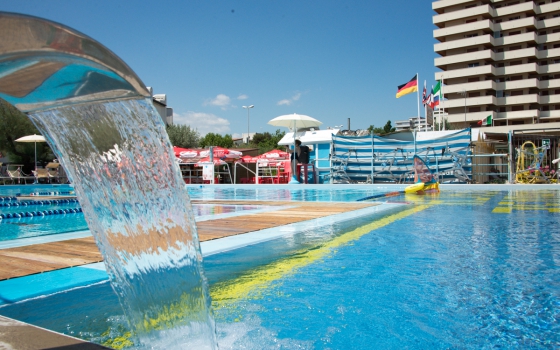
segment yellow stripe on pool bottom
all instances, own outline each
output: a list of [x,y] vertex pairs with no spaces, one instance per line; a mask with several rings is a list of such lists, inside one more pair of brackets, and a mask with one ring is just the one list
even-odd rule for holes
[[271,283],[308,265],[324,257],[333,252],[333,249],[347,244],[358,239],[368,233],[426,209],[430,205],[419,205],[412,208],[380,219],[337,237],[316,249],[306,251],[281,260],[258,269],[248,274],[231,281],[217,284],[212,287],[210,292],[214,308],[218,308],[223,307],[227,304],[233,303],[243,298],[247,298],[250,294],[254,294],[253,298],[260,298],[258,291],[266,289]]

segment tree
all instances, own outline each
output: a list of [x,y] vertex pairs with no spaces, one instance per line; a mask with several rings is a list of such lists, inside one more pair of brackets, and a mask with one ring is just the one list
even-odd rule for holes
[[222,135],[212,133],[208,133],[201,139],[200,143],[200,147],[207,148],[205,147],[214,146],[218,146],[226,148],[230,148],[233,147],[233,140],[231,136],[232,135],[227,134],[224,136],[220,136]]
[[268,132],[262,133],[257,133],[253,136],[252,143],[255,146],[259,149],[259,155],[275,149],[279,148],[278,143],[285,136],[285,132],[281,132],[281,131],[277,129],[274,135]]
[[389,119],[383,128],[384,134],[386,134],[391,133],[395,131],[395,129],[392,125],[390,120]]
[[[29,169],[34,168],[34,164],[35,154],[35,147],[34,143],[19,143],[14,140],[27,135],[40,134],[38,130],[27,116],[12,105],[6,101],[0,98],[0,152],[9,157],[12,162],[22,163]],[[46,143],[37,143],[37,158],[38,162],[43,162],[54,158],[53,152]]]
[[371,133],[369,134],[380,135],[385,135],[384,128],[376,127],[374,125],[370,125],[367,130]]
[[195,148],[199,145],[201,137],[198,131],[194,129],[187,125],[168,125],[166,129],[167,132],[172,145],[179,147],[186,148]]

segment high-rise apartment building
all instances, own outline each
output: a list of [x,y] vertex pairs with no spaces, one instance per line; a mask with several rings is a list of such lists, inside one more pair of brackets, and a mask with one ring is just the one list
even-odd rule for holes
[[495,131],[560,127],[560,0],[441,0],[432,2],[432,8],[436,13],[433,17],[433,22],[437,27],[432,34],[438,42],[433,46],[437,57],[434,65],[441,70],[435,73],[436,80],[444,79],[444,100],[443,104],[449,123],[458,126],[477,126],[477,122],[488,116],[492,116],[492,126]]

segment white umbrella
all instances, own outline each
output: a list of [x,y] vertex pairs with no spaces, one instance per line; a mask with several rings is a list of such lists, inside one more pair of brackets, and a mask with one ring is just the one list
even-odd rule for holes
[[39,142],[46,142],[46,140],[43,135],[39,135],[33,134],[35,135],[31,135],[25,136],[15,140],[17,142],[34,142],[35,144],[35,171],[37,171],[37,158],[36,143]]
[[[295,114],[284,115],[274,118],[267,123],[274,126],[281,126],[285,127],[292,128],[294,132],[294,153],[296,150],[296,146],[295,142],[296,138],[296,133],[298,128],[306,128],[317,127],[323,123],[311,117],[294,113]],[[295,162],[293,162],[292,179],[289,183],[298,183],[295,173],[296,171],[295,166]],[[295,154],[294,159],[295,161]]]

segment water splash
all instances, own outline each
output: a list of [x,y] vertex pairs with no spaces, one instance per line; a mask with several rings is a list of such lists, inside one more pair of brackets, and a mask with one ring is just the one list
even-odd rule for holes
[[136,346],[140,348],[180,348],[217,349],[214,321],[210,311],[210,299],[203,271],[198,237],[189,197],[185,189],[162,122],[149,99],[133,100],[67,106],[31,114],[30,118],[56,149],[56,153],[72,180],[90,229],[103,256],[112,284],[130,324]]

